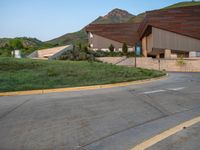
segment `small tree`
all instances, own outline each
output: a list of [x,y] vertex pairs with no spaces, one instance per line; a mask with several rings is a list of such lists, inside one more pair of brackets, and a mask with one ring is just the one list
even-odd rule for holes
[[126,43],[123,43],[122,50],[124,55],[127,55],[128,51],[128,47]]
[[80,42],[79,41],[78,46],[79,50],[82,50],[82,43]]
[[110,52],[114,52],[114,48],[115,49],[113,45],[111,44],[109,47]]
[[88,47],[85,45],[83,48],[84,52],[87,53],[88,53]]
[[11,44],[12,49],[20,49],[24,48],[22,43],[20,39],[14,39],[10,41],[10,46]]

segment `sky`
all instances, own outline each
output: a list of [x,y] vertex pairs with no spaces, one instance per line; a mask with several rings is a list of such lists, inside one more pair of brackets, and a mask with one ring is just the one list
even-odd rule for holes
[[58,37],[64,34],[74,32],[79,30],[94,20],[99,16],[103,16],[113,9],[118,8],[126,10],[131,13],[135,15],[149,10],[158,9],[184,0],[0,0],[0,38],[6,38],[21,37],[34,37],[40,40],[45,41]]

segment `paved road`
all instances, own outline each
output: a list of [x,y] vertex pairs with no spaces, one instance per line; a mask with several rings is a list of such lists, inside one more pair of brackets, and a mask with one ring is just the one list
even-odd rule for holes
[[[171,73],[168,79],[147,84],[140,85],[87,91],[56,93],[41,95],[18,96],[12,97],[0,97],[0,150],[61,150],[86,150],[130,150],[136,145],[153,136],[159,133],[200,115],[200,73]],[[149,148],[150,150],[159,149],[165,150],[170,149],[195,149],[200,146],[199,142],[200,134],[200,124],[196,124],[156,144]]]

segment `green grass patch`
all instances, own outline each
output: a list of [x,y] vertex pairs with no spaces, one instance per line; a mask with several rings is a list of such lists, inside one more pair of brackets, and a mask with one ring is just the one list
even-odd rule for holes
[[184,2],[180,2],[173,5],[170,5],[170,6],[163,8],[165,9],[176,8],[180,7],[193,6],[200,5],[200,2],[198,1],[186,1]]
[[165,73],[157,71],[137,68],[131,68],[96,62],[78,61],[53,61],[39,60],[21,59],[17,59],[4,57],[0,57],[0,92],[13,91],[27,90],[42,89],[56,88],[69,87],[73,87],[91,85],[104,84],[115,83],[119,82],[132,81],[157,77],[164,75]]

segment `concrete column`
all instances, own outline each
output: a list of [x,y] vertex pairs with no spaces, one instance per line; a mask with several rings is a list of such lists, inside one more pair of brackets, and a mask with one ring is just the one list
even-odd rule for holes
[[168,58],[166,59],[171,58],[171,50],[169,49],[165,49],[165,53],[164,54],[165,58]]
[[144,57],[147,57],[147,39],[148,38],[144,37],[142,39],[142,53]]

